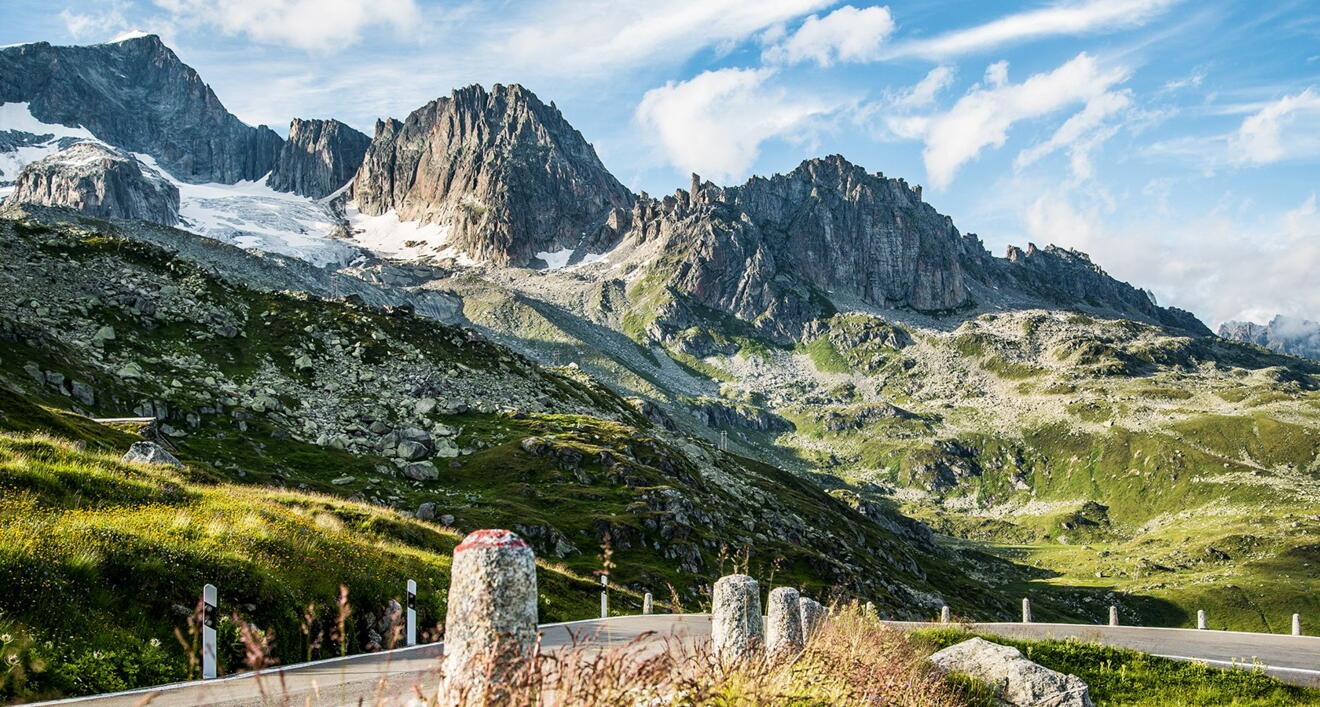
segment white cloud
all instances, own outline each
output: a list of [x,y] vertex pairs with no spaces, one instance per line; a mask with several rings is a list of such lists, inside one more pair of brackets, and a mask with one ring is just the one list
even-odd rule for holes
[[946,188],[963,164],[977,157],[985,147],[1001,147],[1006,142],[1008,130],[1017,122],[1050,114],[1071,104],[1093,101],[1127,76],[1123,70],[1102,68],[1092,56],[1082,53],[1051,72],[1033,75],[1021,83],[988,87],[975,86],[946,113],[931,116],[920,126],[925,143],[923,157],[928,174],[935,188]]
[[906,41],[893,47],[889,56],[917,56],[936,59],[989,49],[1011,42],[1048,36],[1086,33],[1140,25],[1161,13],[1180,0],[1087,0],[1080,2],[1062,2],[1045,8],[1010,15],[979,26],[950,32],[931,38]]
[[1004,59],[988,66],[985,72],[984,78],[987,85],[991,87],[1000,87],[1007,83],[1008,62]]
[[1091,99],[1083,109],[1063,123],[1049,139],[1020,152],[1015,161],[1015,167],[1021,169],[1058,150],[1065,149],[1069,151],[1074,178],[1080,181],[1090,178],[1093,172],[1090,157],[1093,150],[1114,134],[1118,127],[1106,123],[1108,119],[1129,107],[1132,103],[1127,91],[1103,93]]
[[1258,164],[1270,163],[1289,158],[1313,157],[1320,155],[1320,95],[1308,88],[1298,94],[1284,97],[1263,107],[1257,112],[1244,119],[1236,135],[1229,140],[1230,157],[1236,162]]
[[745,175],[758,156],[763,143],[772,139],[800,140],[816,126],[818,121],[840,109],[843,104],[794,93],[766,84],[775,74],[774,69],[725,69],[704,72],[686,81],[669,83],[646,93],[636,110],[636,118],[643,127],[653,132],[668,161],[677,168],[719,180],[728,181]]
[[355,43],[365,28],[375,25],[390,26],[400,32],[410,32],[420,25],[421,14],[414,0],[226,0],[220,3],[209,0],[154,0],[155,4],[171,14],[181,24],[214,26],[228,34],[241,34],[260,42],[289,45],[304,50],[326,51]]
[[59,17],[64,23],[67,31],[76,40],[84,40],[90,38],[101,39],[122,30],[128,25],[123,12],[123,5],[117,1],[106,5],[100,12],[78,13],[66,8],[59,13]]
[[879,58],[882,45],[895,28],[895,23],[887,7],[871,7],[860,9],[846,4],[822,18],[812,14],[788,39],[764,52],[765,61],[792,64],[811,60],[825,68],[836,62],[857,62],[872,61]]
[[735,43],[832,4],[836,0],[623,0],[607,3],[584,3],[577,0],[559,0],[534,7],[501,32],[492,50],[507,54],[516,64],[539,65],[550,63],[561,71],[598,73],[655,63],[677,63],[708,47],[727,49]]
[[1053,243],[1085,251],[1114,277],[1156,290],[1162,303],[1191,309],[1212,329],[1226,320],[1267,321],[1276,314],[1315,319],[1320,311],[1320,289],[1314,286],[1315,273],[1320,271],[1320,222],[1315,193],[1287,212],[1258,215],[1258,210],[1236,208],[1241,203],[1233,194],[1223,194],[1215,202],[1230,205],[1193,216],[1180,212],[1161,212],[1157,204],[1147,208],[1133,199],[1125,199],[1121,211],[1112,200],[1062,186],[1039,194],[1021,213],[1029,237],[1038,243]]

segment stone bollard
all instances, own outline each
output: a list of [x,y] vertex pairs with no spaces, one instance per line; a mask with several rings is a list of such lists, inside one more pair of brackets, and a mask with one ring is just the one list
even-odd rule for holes
[[1197,615],[1197,629],[1203,630],[1207,629],[1207,618],[1205,610],[1198,610]]
[[643,597],[642,612],[643,615],[649,615],[653,613],[653,597],[651,592],[646,592]]
[[868,601],[864,606],[864,613],[865,617],[871,618],[875,618],[877,615],[876,608],[874,602]]
[[798,590],[788,587],[779,587],[771,591],[768,598],[768,623],[765,630],[767,651],[772,658],[779,659],[792,657],[802,650],[804,643],[804,635],[801,618],[800,595]]
[[1031,602],[1029,598],[1023,598],[1022,603],[1022,623],[1032,623]]
[[813,599],[800,596],[799,603],[801,618],[801,622],[804,644],[810,641],[812,637],[820,628],[823,624],[827,613],[825,607]]
[[946,605],[941,607],[940,614],[939,623],[945,624],[950,623],[951,619],[951,612],[950,608]]
[[1296,636],[1302,636],[1301,623],[1301,615],[1297,613],[1292,614],[1291,629],[1291,635]]
[[737,574],[723,577],[716,582],[713,588],[711,625],[711,637],[714,649],[724,660],[733,661],[749,658],[762,647],[763,639],[762,617],[758,583],[751,576]]
[[1119,615],[1117,606],[1110,605],[1109,609],[1108,626],[1119,626]]
[[600,617],[604,619],[609,617],[608,575],[601,575],[600,580],[602,588],[600,595]]
[[527,543],[511,531],[486,529],[472,532],[454,550],[444,638],[444,705],[500,703],[507,698],[503,684],[523,663],[535,646],[537,634],[537,588],[534,555]]

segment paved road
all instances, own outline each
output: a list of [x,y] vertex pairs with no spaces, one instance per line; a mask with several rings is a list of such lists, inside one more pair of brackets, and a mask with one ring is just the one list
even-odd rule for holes
[[[1011,638],[1038,639],[1073,637],[1085,641],[1132,649],[1165,657],[1201,660],[1217,667],[1261,665],[1269,666],[1266,671],[1284,681],[1300,685],[1320,687],[1320,637],[1170,628],[1118,627],[1063,624],[980,623],[971,625],[972,630]],[[897,627],[908,629],[937,627],[940,625],[911,622],[887,622]]]
[[[226,707],[269,705],[302,706],[404,704],[415,689],[433,696],[438,686],[439,658],[444,647],[440,643],[297,665],[264,672],[260,675],[243,674],[211,681],[185,683],[123,693],[59,701],[41,704],[74,704],[101,707],[133,707],[141,704],[156,707],[191,707],[195,705],[218,705]],[[670,636],[702,637],[709,634],[708,616],[652,616],[626,617],[542,625],[542,646],[547,652],[582,643],[603,649],[622,647],[649,632]]]
[[[45,704],[74,704],[105,707],[221,705],[227,707],[245,707],[253,705],[309,705],[404,704],[415,689],[433,695],[437,687],[442,643],[292,666],[266,672],[261,675],[243,674],[212,681],[191,683]],[[989,623],[971,625],[972,630],[1010,637],[1033,639],[1072,637],[1172,657],[1240,665],[1258,663],[1269,667],[1266,671],[1290,683],[1320,687],[1320,638],[1214,631],[1048,624]],[[697,638],[709,635],[708,615],[675,616],[671,615],[617,617],[542,626],[544,648],[550,652],[578,643],[601,649],[624,646],[647,633]],[[940,626],[912,622],[886,622],[904,630]]]

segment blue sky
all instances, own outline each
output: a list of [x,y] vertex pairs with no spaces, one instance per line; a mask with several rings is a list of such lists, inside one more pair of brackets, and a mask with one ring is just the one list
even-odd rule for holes
[[1154,291],[1161,302],[1190,309],[1211,325],[1230,318],[1266,319],[1278,312],[1320,320],[1320,6],[1313,0],[1067,0],[1060,2],[749,0],[673,0],[434,2],[427,0],[117,0],[61,3],[57,0],[6,0],[0,42],[95,43],[136,28],[160,34],[240,118],[284,130],[291,117],[337,117],[370,133],[376,117],[398,116],[468,83],[521,82],[555,105],[594,143],[607,166],[631,188],[658,194],[686,185],[691,170],[722,184],[794,167],[801,159],[837,152],[869,169],[924,185],[926,199],[1000,255],[1007,244],[1053,243],[1086,251],[1111,274]]

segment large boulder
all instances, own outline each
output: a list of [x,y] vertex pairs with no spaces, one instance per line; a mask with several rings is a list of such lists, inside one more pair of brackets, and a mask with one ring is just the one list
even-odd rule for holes
[[145,441],[140,441],[132,444],[129,450],[122,458],[124,462],[152,464],[183,468],[183,464],[169,452],[155,442]]
[[929,660],[943,671],[966,674],[997,687],[999,700],[1008,705],[1027,707],[1093,707],[1087,684],[1078,677],[1057,672],[1026,659],[1018,649],[1001,645],[979,638],[973,638],[933,654]]

